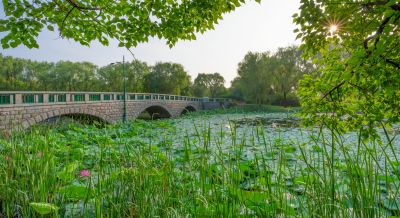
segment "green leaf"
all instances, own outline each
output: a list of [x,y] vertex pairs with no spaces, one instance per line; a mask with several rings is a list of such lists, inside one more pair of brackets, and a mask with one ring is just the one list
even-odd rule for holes
[[53,212],[57,212],[59,208],[56,205],[48,203],[39,203],[33,202],[28,204],[38,213],[42,215],[44,215],[49,214]]
[[383,203],[384,207],[389,210],[391,211],[395,211],[400,212],[400,198],[388,198],[383,201]]
[[61,181],[65,182],[69,182],[70,181],[75,177],[74,172],[79,166],[79,163],[77,162],[73,162],[68,164],[67,164],[63,169],[62,171],[58,173],[58,175]]
[[59,193],[65,195],[65,197],[69,199],[70,200],[84,200],[88,198],[89,198],[90,190],[90,189],[85,186],[79,185],[70,185],[63,188],[59,191]]

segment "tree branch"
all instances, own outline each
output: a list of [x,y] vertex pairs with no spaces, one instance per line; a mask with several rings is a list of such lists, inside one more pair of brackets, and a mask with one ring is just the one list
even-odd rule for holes
[[71,4],[74,8],[76,8],[81,11],[84,10],[101,10],[101,8],[99,7],[85,7],[78,5],[78,3],[73,0],[67,0],[67,2]]
[[[387,17],[382,21],[382,22],[378,28],[378,29],[374,35],[372,35],[364,40],[363,44],[365,49],[367,50],[369,49],[368,46],[369,41],[377,37],[377,41],[379,41],[380,35],[382,34],[385,27],[390,20],[393,16],[394,15]],[[375,44],[376,46],[376,43]]]
[[398,69],[400,69],[400,63],[398,63],[392,60],[386,58],[382,55],[380,55],[385,61],[386,62],[392,65]]
[[76,7],[72,7],[68,12],[66,16],[64,18],[61,25],[60,32],[60,37],[63,29],[64,29],[64,25],[66,20],[69,16],[71,13]]
[[389,7],[392,7],[390,8],[396,11],[400,11],[400,3],[398,3]]
[[[104,26],[97,18],[101,15],[102,11],[102,8],[99,7],[95,8],[97,7],[92,8],[84,7],[79,6],[74,0],[67,0],[73,7],[71,10],[75,8],[76,8],[82,12],[84,14],[89,17],[100,26],[110,35],[112,35],[112,33],[106,28]],[[100,13],[95,17],[94,18],[88,15],[87,10],[100,10]],[[130,48],[125,47],[130,53],[135,61],[136,60],[137,60],[134,54]],[[122,42],[120,39],[116,38],[118,40],[116,41]],[[61,34],[61,31],[60,32]]]
[[331,96],[334,91],[338,89],[343,85],[347,82],[346,81],[342,81],[342,82],[338,84],[329,91],[330,92],[325,93],[325,94],[321,99],[321,100],[325,99],[329,94]]
[[372,2],[362,3],[361,5],[364,7],[369,9],[373,7],[374,6],[381,6],[386,4],[390,1],[387,0],[385,1],[378,1]]

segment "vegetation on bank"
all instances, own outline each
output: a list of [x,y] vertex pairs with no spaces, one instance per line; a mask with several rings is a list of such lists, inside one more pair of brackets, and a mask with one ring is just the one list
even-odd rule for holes
[[99,128],[72,124],[39,131],[32,129],[30,133],[15,135],[11,140],[0,140],[0,215],[8,217],[39,217],[41,213],[48,216],[71,217],[87,216],[92,217],[152,217],[156,216],[175,217],[235,217],[239,216],[284,217],[376,217],[400,215],[400,162],[398,162],[400,146],[398,141],[385,141],[383,131],[381,140],[359,141],[361,135],[356,132],[346,135],[338,135],[328,130],[317,127],[309,129],[298,128],[290,113],[231,113],[227,115],[217,113],[204,115],[190,115],[177,119],[150,121],[136,121]]
[[197,113],[192,113],[191,116],[194,117],[205,115],[214,115],[218,114],[222,115],[233,114],[241,114],[262,113],[280,113],[291,114],[291,115],[300,111],[302,109],[299,107],[287,107],[272,105],[266,105],[248,104],[238,105],[232,104],[230,107],[221,109],[215,109],[211,111],[204,110],[200,111],[195,112]]

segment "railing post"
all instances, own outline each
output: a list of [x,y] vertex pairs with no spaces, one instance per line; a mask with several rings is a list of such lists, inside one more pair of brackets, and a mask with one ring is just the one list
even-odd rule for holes
[[66,95],[66,100],[65,98],[66,103],[71,102],[71,98],[73,94],[68,93],[64,94]]
[[89,102],[89,95],[91,94],[85,93],[84,96],[85,97],[84,101],[85,103]]
[[10,97],[10,104],[15,104],[15,94],[11,94]]
[[22,104],[22,94],[21,93],[17,93],[16,95],[15,93],[15,104]]
[[43,93],[43,103],[48,103],[49,94],[47,93]]

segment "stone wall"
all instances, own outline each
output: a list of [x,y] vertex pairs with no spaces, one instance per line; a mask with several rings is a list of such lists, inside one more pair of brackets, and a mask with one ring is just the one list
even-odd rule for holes
[[[44,104],[30,104],[8,105],[0,107],[0,132],[4,132],[8,133],[14,130],[19,130],[27,128],[35,124],[54,117],[71,114],[83,114],[96,117],[108,123],[114,123],[122,120],[123,112],[123,101],[109,101],[105,102],[71,102]],[[191,106],[197,110],[201,110],[205,109],[202,102],[180,101],[152,100],[145,100],[141,101],[126,101],[127,119],[135,119],[142,112],[151,107],[155,110],[164,110],[172,117],[180,116],[187,106]],[[210,105],[205,108],[210,109],[215,108],[217,105]]]

